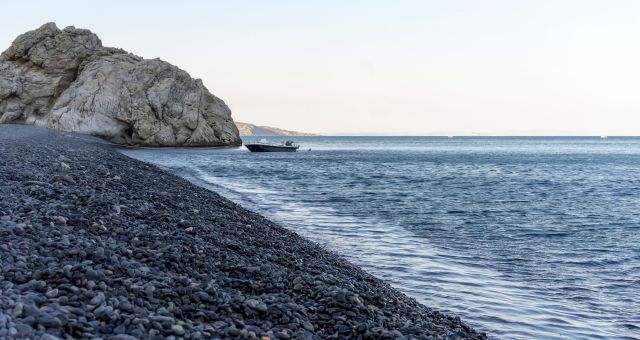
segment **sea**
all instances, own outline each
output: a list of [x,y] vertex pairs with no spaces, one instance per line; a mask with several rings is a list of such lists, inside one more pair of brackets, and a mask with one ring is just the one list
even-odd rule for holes
[[[151,163],[208,188],[336,252],[429,307],[458,316],[475,328],[496,339],[640,339],[640,138],[608,137],[294,137],[301,147],[297,153],[252,153],[244,148],[134,150],[124,151],[127,155]],[[244,137],[246,143],[264,137]],[[286,137],[267,137],[275,143]]]

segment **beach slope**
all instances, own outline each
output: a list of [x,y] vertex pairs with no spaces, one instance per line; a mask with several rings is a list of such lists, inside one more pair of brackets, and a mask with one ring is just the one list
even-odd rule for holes
[[206,338],[280,339],[299,338],[473,338],[486,338],[457,319],[421,305],[333,253],[212,192],[150,165],[127,157],[97,138],[17,125],[0,125],[0,337],[33,338],[54,339],[58,337],[122,339],[168,337],[191,339]]

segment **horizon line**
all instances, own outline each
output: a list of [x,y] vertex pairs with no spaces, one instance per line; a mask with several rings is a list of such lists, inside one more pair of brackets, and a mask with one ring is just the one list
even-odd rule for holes
[[546,138],[553,137],[557,138],[558,137],[572,138],[579,137],[584,138],[584,137],[605,139],[610,138],[640,138],[640,135],[599,135],[589,134],[563,135],[565,134],[557,135],[511,135],[507,134],[503,135],[497,134],[470,134],[448,135],[416,134],[327,134],[317,133],[314,135],[246,135],[240,137],[427,137],[450,138],[490,137],[525,137],[529,138],[534,137]]

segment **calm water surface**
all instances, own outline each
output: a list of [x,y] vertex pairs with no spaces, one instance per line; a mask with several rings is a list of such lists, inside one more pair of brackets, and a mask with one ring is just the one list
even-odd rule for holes
[[153,163],[216,191],[248,208],[255,210],[340,253],[428,306],[458,315],[472,325],[496,338],[523,339],[537,338],[554,339],[640,338],[640,138],[484,138],[388,137],[299,137],[305,151],[294,153],[251,153],[244,149],[154,150],[126,151],[128,155]]

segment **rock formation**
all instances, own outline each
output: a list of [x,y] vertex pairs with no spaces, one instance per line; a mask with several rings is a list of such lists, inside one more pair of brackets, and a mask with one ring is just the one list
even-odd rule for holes
[[33,31],[20,35],[7,50],[0,55],[0,123],[19,123],[32,124],[61,130],[85,133],[102,137],[116,143],[146,146],[189,146],[240,145],[239,134],[226,104],[207,90],[201,80],[191,78],[188,73],[169,63],[156,59],[150,60],[139,57],[120,49],[103,47],[99,38],[88,30],[68,27],[60,31],[54,23],[48,23]]

